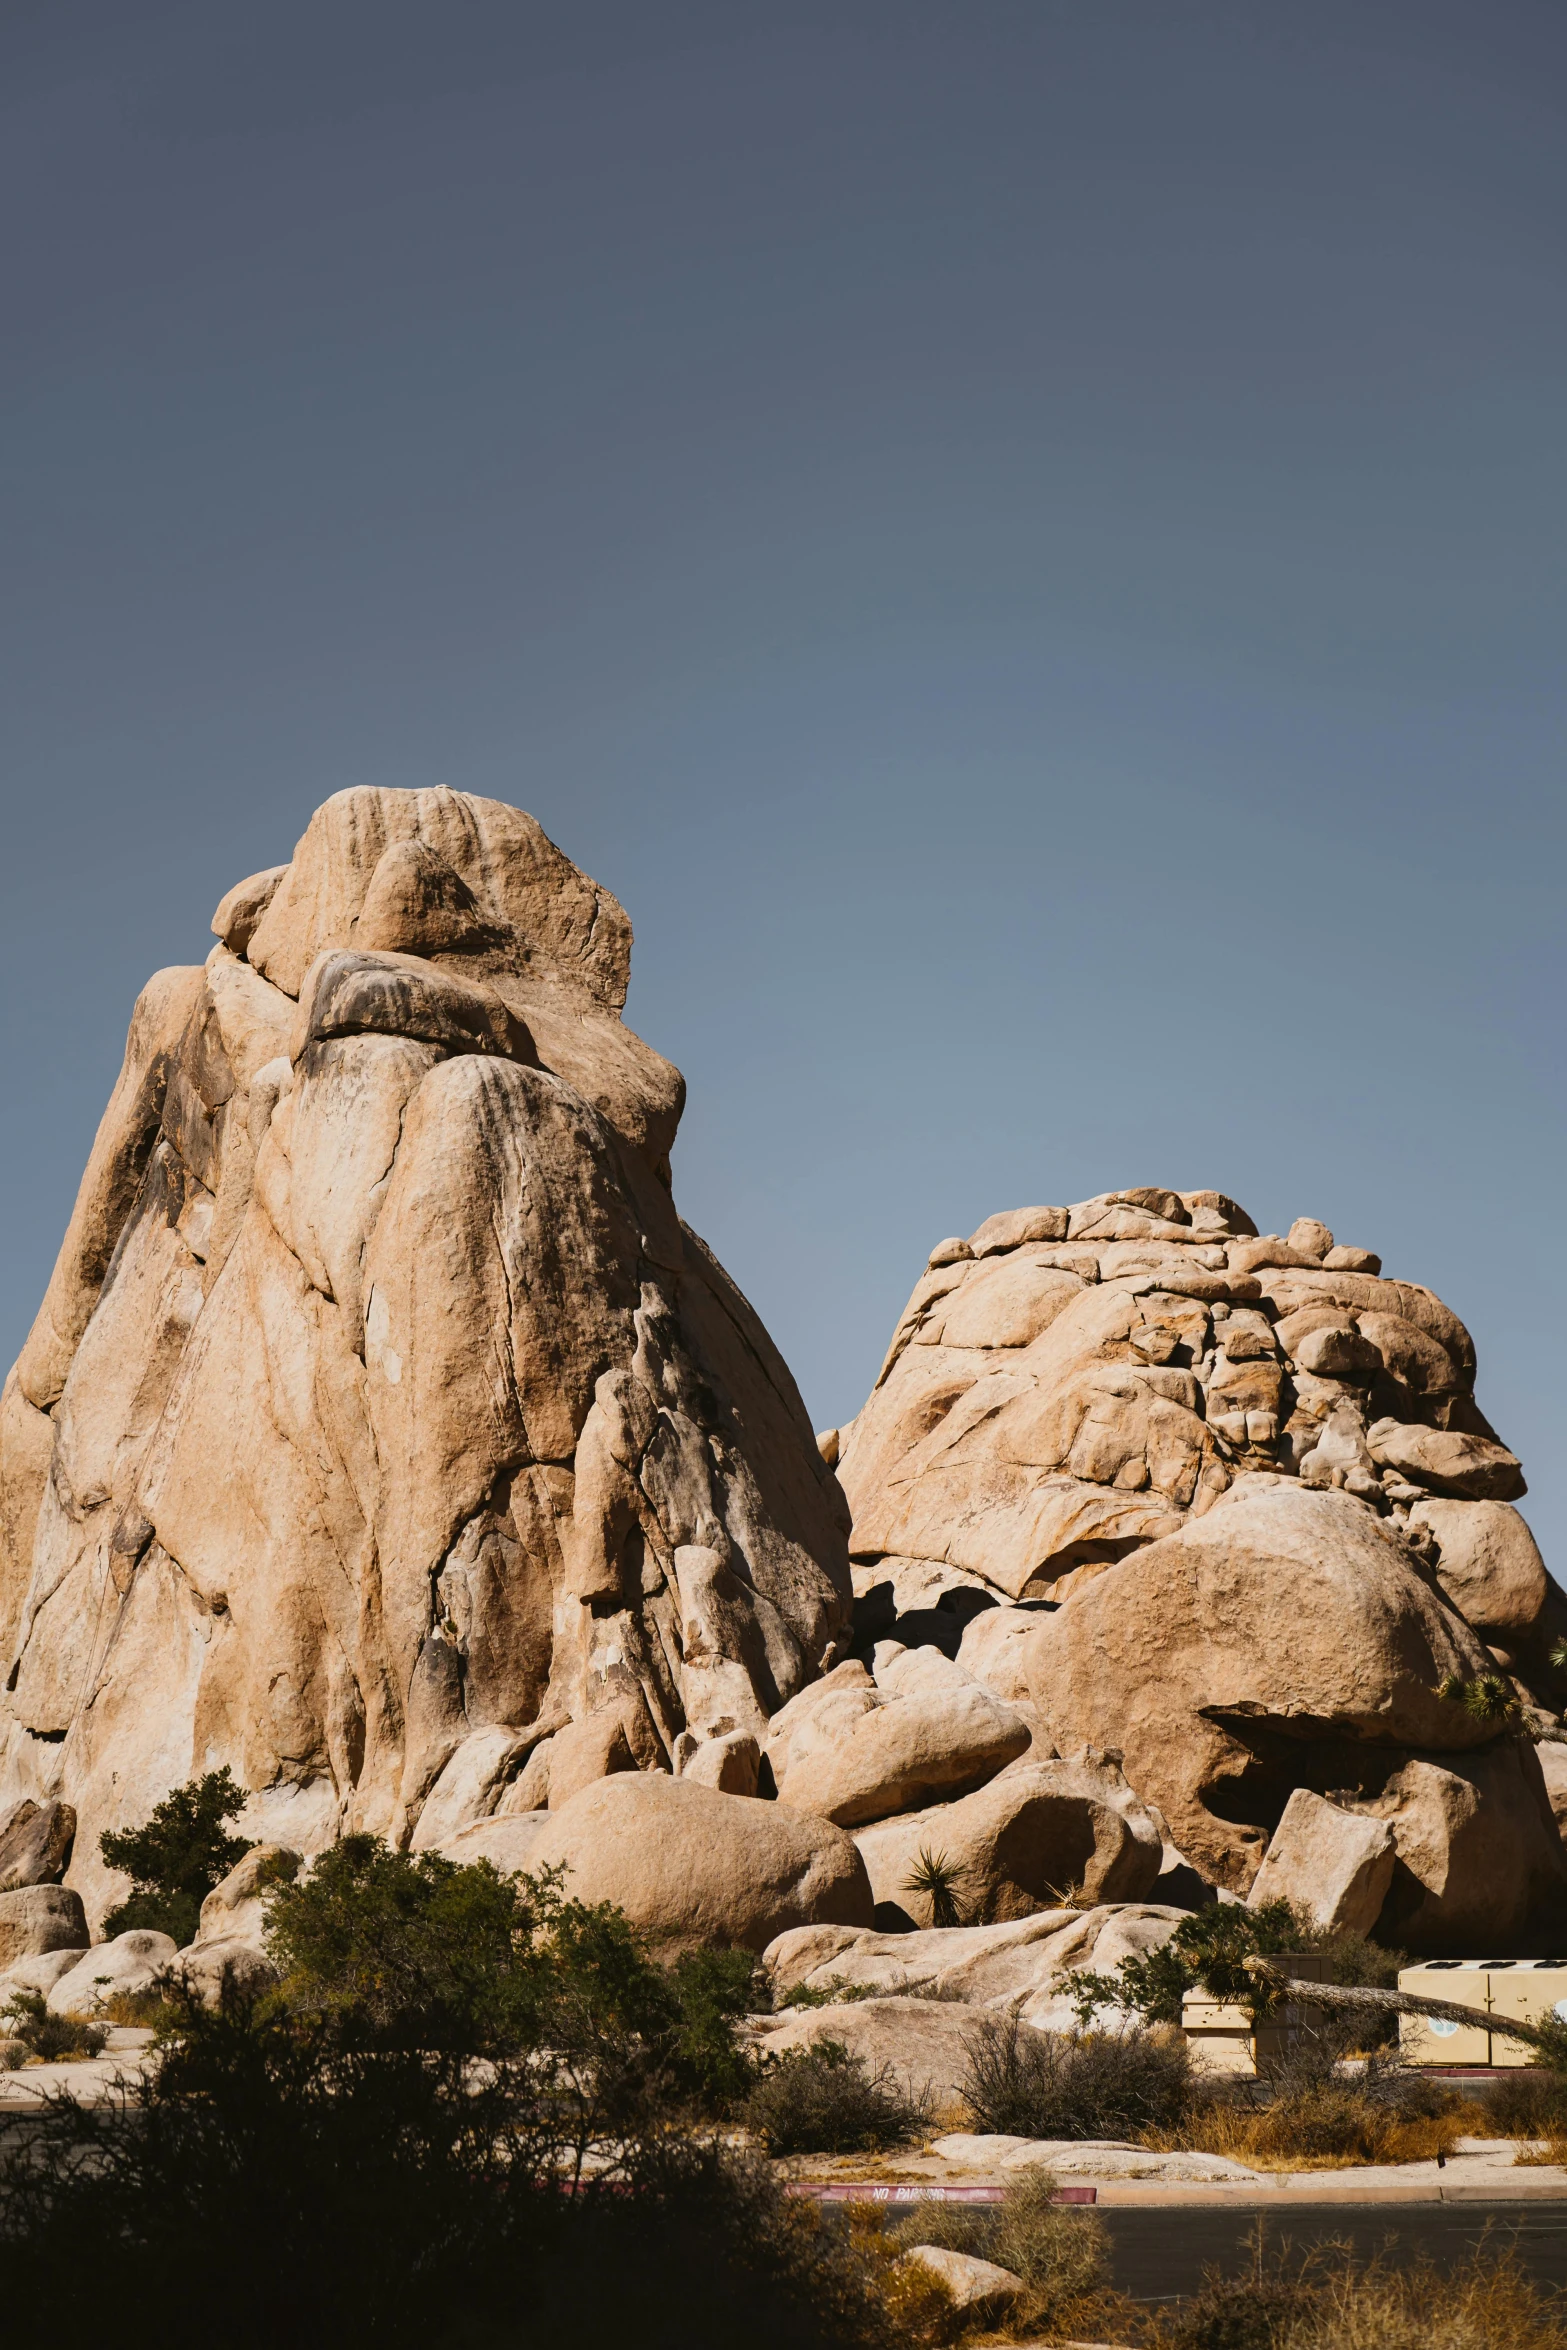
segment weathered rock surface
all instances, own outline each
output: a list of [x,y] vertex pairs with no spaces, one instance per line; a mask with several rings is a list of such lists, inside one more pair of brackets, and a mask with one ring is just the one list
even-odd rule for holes
[[911,2246],[903,2256],[906,2262],[917,2263],[938,2277],[949,2295],[954,2310],[968,2317],[977,2317],[990,2312],[1001,2312],[1022,2294],[1022,2278],[998,2264],[944,2247],[923,2244]]
[[656,1946],[668,1950],[717,1944],[761,1950],[789,1928],[809,1924],[870,1925],[873,1907],[869,1881],[853,1840],[825,1819],[803,1816],[781,1804],[726,1794],[696,1782],[650,1773],[619,1775],[585,1787],[549,1819],[530,1844],[530,1870],[564,1865],[569,1898],[616,1902]]
[[891,1933],[824,1925],[784,1933],[766,1948],[764,1958],[777,1998],[802,1985],[815,1992],[854,1987],[891,1998],[921,1995],[938,2005],[1001,2008],[1047,2028],[1069,2029],[1073,2021],[1068,1978],[1078,1970],[1112,1971],[1122,1958],[1158,1947],[1172,1935],[1187,1912],[1150,1903],[1049,1910],[1015,1922],[988,1926]]
[[929,2100],[934,2115],[960,2106],[975,2018],[966,2006],[918,1997],[895,1994],[794,2011],[755,2020],[756,2047],[762,2053],[774,2056],[834,2041],[862,2059],[873,2074],[887,2067],[899,2087],[914,2098]]
[[266,1905],[268,1892],[298,1875],[301,1856],[286,1846],[255,1845],[202,1901],[196,1944],[243,1942],[260,1951],[266,1931]]
[[204,1937],[176,1955],[170,1963],[170,1973],[200,2000],[202,2006],[216,2011],[227,1996],[254,2000],[281,1980],[279,1970],[250,1936],[238,1936],[225,1939]]
[[1398,1855],[1392,1885],[1378,1924],[1381,1938],[1396,1947],[1456,1955],[1510,1948],[1541,1908],[1559,1931],[1561,1889],[1567,1864],[1538,1757],[1541,1750],[1524,1739],[1506,1737],[1471,1755],[1413,1756],[1361,1800],[1365,1809],[1391,1826]]
[[956,1660],[982,1686],[1009,1703],[1030,1705],[1032,1701],[1027,1674],[1024,1643],[1040,1626],[1039,1614],[1033,1609],[997,1606],[974,1615],[963,1630]]
[[57,1803],[36,1804],[25,1800],[12,1811],[0,1837],[0,1894],[26,1886],[53,1883],[62,1878],[74,1839],[76,1823],[72,1807]]
[[691,1751],[680,1759],[680,1776],[693,1783],[705,1785],[719,1791],[753,1798],[758,1794],[761,1756],[757,1740],[746,1732],[734,1732],[718,1738],[696,1742]]
[[530,1871],[534,1868],[533,1847],[551,1815],[543,1809],[485,1819],[465,1828],[440,1847],[446,1857],[464,1866],[484,1859],[504,1875]]
[[769,1724],[767,1751],[781,1805],[850,1826],[910,1809],[940,1793],[956,1794],[980,1784],[1027,1751],[1032,1733],[1022,1718],[938,1652],[903,1650],[875,1680],[852,1661],[794,1699]]
[[1056,1906],[1070,1890],[1093,1904],[1144,1901],[1152,1892],[1163,1862],[1160,1832],[1113,1766],[1086,1758],[1016,1762],[972,1795],[883,1821],[856,1834],[877,1903],[877,1924],[896,1931],[900,1920],[917,1927],[929,1925],[930,1898],[909,1889],[920,1856],[927,1852],[956,1871],[956,1896],[963,1911],[991,1923],[1016,1919]]
[[[1148,1190],[1002,1214],[932,1252],[865,1408],[830,1440],[850,1508],[858,1660],[886,1624],[900,1641],[930,1640],[1031,1722],[1036,1751],[1109,1750],[1202,1878],[1244,1894],[1297,1787],[1391,1834],[1393,1855],[1350,1863],[1382,1838],[1366,1825],[1336,1829],[1337,1851],[1287,1863],[1301,1811],[1276,1857],[1294,1885],[1325,1869],[1313,1902],[1363,1915],[1383,1874],[1380,1930],[1416,1949],[1445,1949],[1489,1908],[1493,1947],[1567,1904],[1540,1764],[1504,1708],[1516,1698],[1544,1729],[1561,1722],[1567,1679],[1551,1659],[1567,1610],[1515,1508],[1523,1473],[1474,1402],[1474,1345],[1456,1316],[1426,1288],[1382,1277],[1380,1259],[1300,1217],[1285,1237],[1264,1234],[1224,1195]],[[942,1636],[942,1611],[963,1607],[960,1644]],[[1497,1831],[1483,1865],[1484,1820]]]
[[494,1813],[528,1763],[527,1730],[612,1716],[638,1768],[666,1767],[676,1738],[751,1733],[842,1650],[851,1602],[843,1505],[786,1369],[744,1299],[674,1212],[667,1176],[683,1081],[622,1023],[631,936],[624,912],[516,810],[450,790],[342,792],[317,812],[287,867],[243,882],[221,904],[206,966],[162,972],[144,990],[48,1293],[0,1402],[0,1807],[61,1800],[80,1821],[68,1874],[97,1916],[120,1886],[97,1857],[102,1830],[141,1822],[173,1785],[225,1762],[249,1791],[248,1832],[311,1851],[351,1826],[407,1837],[458,1752],[466,1777],[442,1788],[441,1841]]
[[[1339,1246],[1316,1219],[1297,1219],[1288,1238],[1258,1237],[1246,1213],[1221,1194],[1150,1190],[1105,1195],[1068,1209],[1014,1211],[990,1218],[968,1242],[943,1242],[910,1299],[872,1397],[849,1428],[835,1431],[837,1468],[854,1513],[851,1553],[867,1570],[886,1560],[926,1560],[979,1577],[1007,1598],[1050,1592],[1074,1569],[1108,1562],[1201,1516],[1241,1469],[1261,1468],[1360,1491],[1399,1517],[1420,1491],[1510,1500],[1524,1489],[1516,1459],[1495,1441],[1474,1403],[1474,1346],[1460,1323],[1427,1289],[1379,1278],[1380,1260]],[[1303,1469],[1333,1425],[1334,1436],[1312,1471]]]
[[1356,1785],[1372,1800],[1414,1749],[1456,1756],[1494,1741],[1494,1728],[1439,1692],[1441,1682],[1478,1680],[1493,1669],[1485,1648],[1423,1578],[1413,1553],[1353,1496],[1249,1479],[1206,1518],[1131,1556],[1078,1592],[1029,1646],[1035,1700],[1062,1745],[1119,1746],[1128,1780],[1162,1814],[1179,1849],[1214,1881],[1246,1892],[1291,1790],[1318,1775],[1338,1791]]
[[1430,1499],[1414,1504],[1408,1515],[1412,1535],[1429,1537],[1437,1576],[1449,1601],[1467,1621],[1486,1634],[1527,1635],[1540,1619],[1547,1598],[1548,1580],[1544,1562],[1525,1520],[1505,1502],[1490,1500]]
[[[1041,2168],[1057,2173],[1103,2179],[1150,2179],[1188,2183],[1225,2180],[1250,2183],[1269,2176],[1230,2158],[1193,2152],[1157,2153],[1128,2140],[1078,2139],[1026,2139],[1007,2134],[959,2132],[933,2139],[929,2149],[954,2171],[993,2173]],[[1075,2350],[1110,2350],[1110,2346],[1077,2345]]]
[[1323,1931],[1342,1928],[1369,1934],[1379,1918],[1394,1872],[1397,1848],[1393,1832],[1383,1821],[1347,1811],[1304,1788],[1297,1788],[1290,1797],[1247,1898],[1254,1908],[1279,1898],[1291,1902],[1298,1911]]
[[80,1896],[67,1887],[35,1885],[0,1893],[0,1970],[8,1969],[21,1960],[38,1957],[63,1949],[85,1949],[89,1940],[86,1916]]
[[17,1960],[0,1970],[0,2004],[20,1990],[46,1995],[60,1978],[79,1964],[83,1948],[79,1945]]
[[176,1945],[168,1934],[147,1930],[132,1930],[91,1948],[70,1972],[61,1975],[48,1994],[47,2005],[52,2013],[88,2018],[101,2014],[111,1998],[151,1991],[170,1970],[177,1955]]

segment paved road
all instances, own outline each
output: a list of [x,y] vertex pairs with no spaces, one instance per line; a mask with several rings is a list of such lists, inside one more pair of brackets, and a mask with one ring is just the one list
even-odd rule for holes
[[1363,2257],[1394,2239],[1406,2253],[1427,2254],[1444,2265],[1458,2261],[1484,2240],[1497,2249],[1514,2243],[1530,2273],[1542,2282],[1567,2287],[1567,2203],[1489,2203],[1482,2205],[1352,2205],[1260,2213],[1200,2207],[1101,2207],[1100,2216],[1112,2236],[1115,2286],[1144,2302],[1172,2302],[1198,2289],[1205,2267],[1240,2270],[1249,2264],[1248,2239],[1260,2219],[1267,2248],[1288,2242],[1298,2250],[1326,2241],[1346,2241]]

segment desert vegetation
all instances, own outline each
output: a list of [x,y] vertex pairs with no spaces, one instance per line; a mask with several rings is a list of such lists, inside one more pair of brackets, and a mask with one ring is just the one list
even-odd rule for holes
[[[1085,2024],[1104,2007],[1136,2014],[1147,2024],[1180,2024],[1184,1994],[1198,1989],[1214,1999],[1246,2007],[1260,2021],[1279,2004],[1279,1994],[1245,1966],[1248,1959],[1286,1954],[1320,1954],[1328,1959],[1328,1982],[1391,1989],[1408,1957],[1347,1929],[1318,1930],[1293,1903],[1279,1898],[1252,1909],[1237,1903],[1215,1903],[1189,1914],[1163,1946],[1124,1958],[1112,1973],[1081,1971],[1074,1984],[1080,2017]],[[1391,2036],[1394,2018],[1368,2028],[1378,2040]]]
[[1393,2249],[1363,2261],[1345,2244],[1322,2244],[1303,2260],[1291,2260],[1286,2250],[1269,2259],[1259,2235],[1249,2258],[1226,2276],[1214,2272],[1177,2313],[1152,2326],[1143,2338],[1159,2350],[1567,2350],[1567,2322],[1560,2296],[1531,2282],[1512,2251],[1483,2245],[1450,2270]]
[[[661,1958],[614,1905],[569,1900],[557,1872],[513,1876],[353,1835],[265,1893],[275,1990],[212,2008],[167,1982],[146,2073],[105,2106],[56,2097],[0,2158],[0,2307],[48,2311],[56,2339],[177,2349],[207,2338],[216,2306],[235,2345],[356,2338],[372,2345],[625,2340],[696,2350],[741,2338],[770,2350],[1084,2338],[1181,2350],[1557,2350],[1567,2339],[1554,2308],[1508,2260],[1471,2262],[1449,2286],[1431,2270],[1340,2259],[1213,2280],[1177,2317],[1155,2318],[1115,2293],[1101,2222],[1057,2203],[1047,2169],[1024,2171],[996,2206],[924,2204],[901,2218],[861,2205],[837,2222],[787,2194],[769,2156],[898,2153],[932,2127],[927,2103],[832,2040],[774,2058],[754,2053],[742,2024],[770,1995],[752,1954],[719,1949]],[[1168,2021],[1053,2036],[996,2018],[975,2020],[966,2092],[976,2127],[1038,2137],[1112,2137],[1233,2152],[1261,2165],[1407,2158],[1451,2141],[1454,2101],[1376,2056],[1354,2082],[1336,2072],[1343,2039],[1307,2038],[1259,2094],[1201,2080]],[[223,1833],[223,1788],[178,1791],[142,1855],[142,1898],[195,1884],[192,1847]],[[27,2057],[88,2053],[104,2035],[20,1993],[5,2022]],[[1549,2076],[1522,2074],[1499,2095],[1496,2123],[1554,2133],[1567,2115],[1567,2092]],[[994,2263],[1012,2279],[1004,2304],[962,2308],[929,2256],[945,2249]],[[1175,1956],[1182,1968],[1238,1969],[1240,1938],[1222,1921]]]
[[249,1842],[229,1832],[226,1823],[242,1811],[246,1797],[226,1766],[171,1791],[139,1830],[107,1831],[99,1838],[102,1856],[109,1867],[129,1874],[133,1889],[103,1920],[104,1939],[135,1929],[167,1933],[180,1947],[195,1940],[202,1902],[218,1882],[252,1848]]
[[41,1993],[21,1989],[13,1993],[0,2010],[0,2066],[10,2070],[31,2063],[50,2063],[98,2055],[107,2036],[105,2027],[52,2013]]

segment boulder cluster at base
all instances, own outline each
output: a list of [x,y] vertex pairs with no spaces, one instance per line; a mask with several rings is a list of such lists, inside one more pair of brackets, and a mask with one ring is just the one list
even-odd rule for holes
[[[207,1996],[265,1981],[265,1884],[352,1831],[507,1869],[564,1868],[567,1891],[621,1904],[658,1950],[732,1944],[766,1954],[777,1990],[851,1988],[865,2051],[917,2042],[939,2087],[958,2061],[952,2012],[989,2004],[1046,2027],[1070,2022],[1072,1973],[1154,1947],[1205,1900],[1287,1898],[1313,1918],[1424,1955],[1544,1953],[1567,1929],[1567,1606],[1517,1509],[1523,1470],[1476,1402],[1474,1344],[1447,1304],[1307,1216],[1270,1235],[1220,1191],[1146,1186],[1000,1213],[930,1252],[858,1417],[818,1436],[757,1314],[674,1206],[669,1170],[684,1081],[623,1022],[632,938],[624,910],[514,808],[450,791],[359,788],[318,809],[288,865],[241,881],[218,906],[210,957],[147,982],[41,1307],[0,1399],[0,1982],[83,2016],[175,1969]],[[128,1886],[99,1850],[188,1780],[226,1766],[245,1793],[246,1859],[206,1900],[196,1942],[101,1929]]]

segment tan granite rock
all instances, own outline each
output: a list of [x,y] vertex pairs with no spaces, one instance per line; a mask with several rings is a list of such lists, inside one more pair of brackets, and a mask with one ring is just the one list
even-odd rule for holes
[[54,1802],[39,1805],[25,1798],[0,1825],[0,1894],[26,1886],[57,1883],[63,1875],[75,1835],[76,1817],[70,1806]]
[[[1551,1720],[1561,1696],[1550,1647],[1567,1629],[1567,1611],[1510,1501],[1524,1491],[1522,1471],[1474,1401],[1475,1347],[1459,1318],[1427,1288],[1382,1276],[1380,1259],[1306,1216],[1270,1236],[1221,1193],[1144,1189],[1099,1195],[1064,1211],[1003,1210],[931,1261],[899,1322],[875,1390],[835,1440],[838,1476],[851,1505],[855,1588],[903,1590],[915,1563],[937,1594],[943,1572],[1044,1610],[1031,1631],[1006,1607],[975,1616],[962,1633],[961,1661],[1002,1699],[1020,1703],[1025,1646],[1037,1744],[1114,1751],[1185,1857],[1209,1880],[1244,1891],[1295,1787],[1351,1810],[1377,1806],[1399,1770],[1494,1740],[1496,1728],[1460,1702],[1465,1685],[1502,1675]],[[1421,1934],[1448,1933],[1455,1897],[1430,1893],[1441,1869],[1424,1860],[1423,1895],[1401,1857],[1385,1900]],[[1507,1917],[1559,1895],[1515,1834],[1512,1872],[1494,1893]],[[1509,1818],[1521,1802],[1506,1770],[1474,1781],[1473,1802]],[[1441,1815],[1467,1854],[1466,1797],[1454,1794]],[[1409,1828],[1422,1853],[1439,1833]]]
[[51,2013],[88,2019],[101,2015],[111,1998],[152,1991],[171,1970],[178,1954],[174,1941],[166,1934],[150,1930],[131,1930],[86,1951],[76,1967],[59,1978],[47,1995],[47,2005]]
[[88,1942],[87,1922],[80,1896],[71,1889],[55,1885],[32,1885],[0,1893],[0,1972],[22,1960],[42,1956],[63,1949],[85,1949]]
[[352,1825],[406,1839],[440,1786],[435,1842],[491,1817],[549,1729],[566,1793],[567,1729],[602,1714],[640,1769],[667,1768],[675,1739],[751,1735],[847,1643],[851,1599],[843,1503],[786,1369],[750,1307],[672,1206],[667,1163],[684,1093],[679,1075],[622,1022],[631,935],[624,912],[518,811],[449,790],[343,792],[316,813],[289,866],[228,893],[207,966],[163,973],[144,991],[55,1274],[0,1409],[0,1815],[22,1800],[66,1802],[81,1820],[68,1875],[97,1917],[122,1888],[98,1857],[102,1830],[140,1823],[174,1784],[226,1762],[248,1792],[248,1832],[310,1850]]
[[1278,1899],[1288,1900],[1297,1911],[1323,1932],[1342,1928],[1369,1935],[1378,1921],[1395,1870],[1395,1835],[1385,1822],[1346,1810],[1302,1787],[1292,1793],[1247,1898],[1253,1908]]
[[1436,1573],[1447,1597],[1468,1622],[1487,1632],[1514,1634],[1530,1631],[1539,1620],[1547,1599],[1548,1581],[1544,1563],[1528,1525],[1514,1508],[1501,1501],[1434,1498],[1416,1503],[1409,1511],[1410,1532],[1428,1534],[1434,1543]]
[[617,1903],[656,1947],[666,1950],[714,1945],[762,1950],[790,1927],[813,1923],[869,1926],[873,1907],[870,1886],[853,1840],[825,1819],[802,1815],[780,1804],[728,1794],[683,1778],[635,1773],[604,1779],[579,1791],[561,1810],[552,1812],[530,1847],[529,1870],[563,1866],[568,1898]]
[[819,1699],[809,1690],[771,1725],[767,1750],[781,1805],[851,1826],[913,1809],[930,1798],[976,1787],[1029,1750],[1030,1727],[1018,1714],[935,1650],[899,1652],[909,1661],[894,1675],[879,1672],[875,1686],[823,1682]]
[[777,2001],[799,1986],[816,1993],[848,1988],[893,1997],[921,1995],[942,2006],[1001,2008],[1070,2029],[1070,1975],[1081,1971],[1112,1972],[1123,1958],[1159,1947],[1177,1930],[1186,1911],[1156,1904],[1118,1904],[1080,1910],[1056,1908],[1005,1924],[889,1933],[824,1924],[781,1934],[763,1954]]
[[1215,1882],[1246,1892],[1268,1844],[1270,1806],[1281,1808],[1314,1744],[1335,1762],[1350,1750],[1416,1748],[1459,1753],[1493,1735],[1485,1724],[1436,1694],[1443,1678],[1475,1679],[1493,1668],[1477,1637],[1432,1592],[1411,1552],[1368,1507],[1345,1494],[1303,1491],[1293,1480],[1245,1480],[1220,1506],[1161,1543],[1137,1552],[1078,1592],[1030,1644],[1029,1671],[1036,1703],[1061,1746],[1116,1747],[1132,1786],[1161,1812],[1179,1849]]
[[910,1889],[920,1857],[928,1853],[956,1872],[956,1898],[964,1913],[987,1922],[1004,1922],[1056,1906],[1069,1895],[1093,1904],[1147,1899],[1159,1876],[1163,1849],[1158,1829],[1114,1766],[1084,1758],[1016,1762],[973,1794],[883,1820],[855,1835],[876,1897],[878,1925],[892,1926],[899,1915],[916,1928],[930,1925],[930,1897]]
[[761,2055],[775,2058],[832,2041],[860,2059],[874,2076],[885,2067],[902,2093],[929,2102],[932,2120],[962,2110],[963,2085],[968,2069],[968,2047],[976,2019],[964,2005],[895,1994],[792,2011],[759,2020],[754,2046]]

